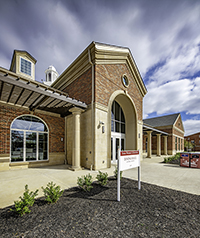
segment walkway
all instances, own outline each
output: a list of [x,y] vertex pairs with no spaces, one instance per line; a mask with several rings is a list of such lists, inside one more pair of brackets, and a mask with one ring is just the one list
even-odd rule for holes
[[[30,190],[34,190],[39,189],[39,196],[42,196],[43,194],[41,187],[42,186],[46,187],[48,182],[53,181],[56,185],[60,185],[62,189],[68,189],[66,188],[77,186],[77,178],[81,176],[85,175],[89,173],[95,178],[98,173],[97,171],[84,170],[75,172],[66,169],[66,165],[61,165],[59,166],[53,166],[38,168],[33,168],[17,170],[3,171],[0,172],[0,208],[7,207],[5,206],[13,205],[14,200],[18,200],[19,196],[23,194],[25,185],[28,184]],[[150,159],[144,158],[141,164],[141,181],[177,190],[184,191],[189,193],[196,194],[200,195],[200,188],[199,184],[200,178],[200,169],[195,169],[180,167],[178,165],[162,164],[163,158],[161,157],[153,157]],[[125,177],[137,180],[137,169],[131,169],[123,172],[123,177]],[[103,172],[107,172],[109,176],[113,176],[115,167],[113,165],[111,168],[102,170]]]

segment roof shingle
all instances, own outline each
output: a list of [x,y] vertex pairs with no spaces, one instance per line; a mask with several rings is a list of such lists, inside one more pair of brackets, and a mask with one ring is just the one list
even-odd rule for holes
[[177,114],[172,114],[164,116],[151,118],[147,119],[145,119],[143,120],[144,124],[151,125],[149,126],[156,127],[167,126],[172,125],[174,124],[180,114],[181,113],[175,113]]

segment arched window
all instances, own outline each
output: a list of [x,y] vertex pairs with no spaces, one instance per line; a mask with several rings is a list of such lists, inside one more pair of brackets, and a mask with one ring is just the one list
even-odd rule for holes
[[111,118],[111,130],[112,132],[116,132],[120,133],[125,134],[125,119],[123,111],[119,104],[115,101],[114,101],[112,105]]
[[118,148],[119,146],[121,150],[125,150],[125,125],[126,127],[125,121],[125,117],[122,109],[120,105],[115,101],[114,101],[112,105],[111,114],[111,159],[114,164],[118,158]]
[[34,116],[30,115],[24,115],[19,117],[14,120],[11,126],[11,162],[28,161],[35,161],[48,160],[48,129],[44,122],[40,119]]

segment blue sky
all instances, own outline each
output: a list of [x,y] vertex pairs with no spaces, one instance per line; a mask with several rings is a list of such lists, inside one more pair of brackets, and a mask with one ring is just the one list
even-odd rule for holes
[[144,99],[144,118],[165,115],[180,112],[183,120],[186,135],[200,131],[200,0],[92,0],[8,0],[10,1],[0,0],[1,11],[0,18],[0,66],[9,69],[13,51],[15,49],[27,51],[37,59],[36,72],[36,78],[39,82],[45,76],[44,72],[50,65],[54,65],[58,72],[62,73],[71,62],[93,41],[128,47],[131,51],[147,88],[148,92]]

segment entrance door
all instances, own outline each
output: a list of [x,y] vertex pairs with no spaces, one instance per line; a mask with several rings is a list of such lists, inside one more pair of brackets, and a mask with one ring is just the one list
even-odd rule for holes
[[25,146],[26,150],[26,161],[32,161],[38,159],[36,158],[37,144],[37,136],[36,132],[26,132],[26,148]]
[[120,150],[125,150],[125,134],[116,133],[112,133],[111,138],[111,161],[112,163],[116,163],[118,158],[118,148],[122,149]]

